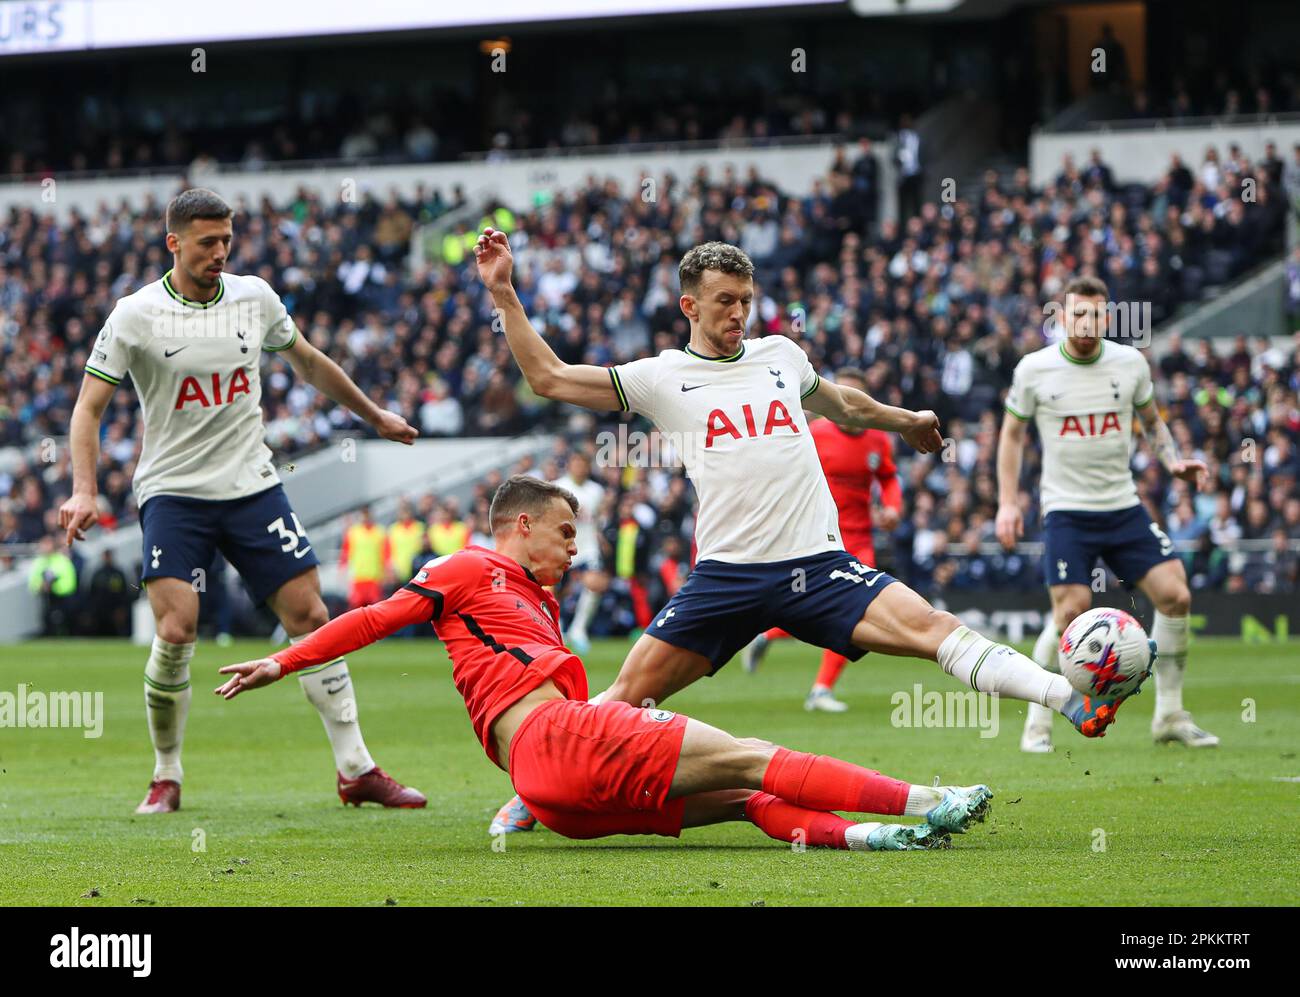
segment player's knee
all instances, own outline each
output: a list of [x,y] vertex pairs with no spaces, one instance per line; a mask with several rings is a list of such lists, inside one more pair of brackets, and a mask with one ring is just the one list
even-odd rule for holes
[[168,614],[156,621],[156,631],[159,638],[167,643],[176,644],[192,643],[196,641],[197,633],[196,622],[184,619],[176,615]]
[[1175,587],[1163,597],[1157,607],[1164,616],[1181,617],[1189,614],[1191,606],[1191,595],[1189,590],[1184,584]]
[[286,614],[282,621],[288,634],[293,637],[308,634],[319,628],[329,621],[329,613],[322,600],[316,599],[297,610]]
[[1053,610],[1053,616],[1058,632],[1062,634],[1074,619],[1089,609],[1089,600],[1085,598],[1064,597],[1058,601]]

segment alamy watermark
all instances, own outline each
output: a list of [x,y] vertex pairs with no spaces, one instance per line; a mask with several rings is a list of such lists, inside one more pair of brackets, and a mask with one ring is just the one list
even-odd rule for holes
[[82,729],[84,738],[97,740],[103,733],[103,691],[43,691],[30,689],[26,684],[19,683],[16,692],[0,691],[0,728],[65,728]]
[[920,683],[915,683],[911,690],[900,690],[893,693],[890,700],[893,709],[890,715],[890,724],[896,728],[978,728],[982,739],[995,738],[1000,730],[998,695],[977,692],[970,690],[926,691]]
[[[1115,301],[1095,302],[1091,299],[1070,294],[1065,302],[1051,300],[1043,305],[1044,329],[1061,336],[1067,328],[1072,330],[1071,335],[1079,336],[1123,339],[1138,348],[1146,348],[1150,345],[1153,325],[1151,301]],[[1095,310],[1096,315],[1089,328],[1082,328],[1078,319]],[[1066,321],[1072,315],[1076,320],[1072,325]]]

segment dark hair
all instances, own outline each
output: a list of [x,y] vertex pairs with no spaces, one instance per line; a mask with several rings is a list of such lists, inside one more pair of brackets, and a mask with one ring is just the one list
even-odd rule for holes
[[1108,287],[1101,279],[1094,276],[1076,276],[1068,281],[1063,291],[1063,295],[1093,296],[1108,297]]
[[557,498],[565,500],[575,515],[579,509],[578,499],[569,491],[559,486],[528,475],[514,475],[503,482],[494,493],[489,510],[489,521],[494,534],[512,525],[521,513],[540,514]]
[[850,366],[843,366],[834,371],[834,378],[837,383],[846,378],[852,378],[866,383],[866,376],[865,372],[859,368]]
[[168,232],[181,232],[195,219],[223,219],[230,218],[233,212],[229,205],[213,191],[203,188],[191,188],[174,197],[166,209],[166,228]]
[[684,255],[679,266],[679,283],[683,293],[692,294],[698,291],[703,273],[710,270],[753,278],[754,264],[743,250],[731,244],[715,241],[696,245]]

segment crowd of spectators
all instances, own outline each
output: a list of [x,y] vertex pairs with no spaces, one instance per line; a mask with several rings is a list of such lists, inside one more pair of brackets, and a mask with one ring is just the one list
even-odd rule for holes
[[[1278,252],[1286,214],[1273,168],[1230,150],[1192,171],[1177,163],[1153,186],[1116,185],[1099,157],[1082,167],[1069,162],[1045,189],[1032,189],[1026,171],[990,175],[951,204],[925,197],[918,213],[897,223],[879,218],[873,151],[867,143],[842,149],[830,171],[804,192],[781,191],[754,171],[659,178],[649,201],[597,180],[512,216],[517,291],[535,325],[564,361],[610,365],[684,344],[689,328],[677,306],[676,265],[695,243],[718,238],[744,247],[757,266],[750,335],[786,334],[800,343],[822,372],[850,364],[864,369],[869,391],[889,403],[936,410],[954,444],[951,464],[899,453],[907,507],[903,527],[876,547],[917,588],[1038,584],[1031,559],[1016,555],[949,556],[957,547],[990,543],[995,496],[993,455],[1001,400],[1018,357],[1047,343],[1044,307],[1075,273],[1096,273],[1108,282],[1115,301],[1151,302],[1153,322]],[[239,204],[229,270],[261,275],[279,292],[306,337],[337,360],[376,402],[401,413],[426,436],[505,435],[544,428],[581,447],[626,416],[598,416],[546,402],[531,393],[492,324],[491,305],[470,261],[410,268],[405,247],[412,227],[456,201],[422,188],[415,196],[365,194],[357,204],[324,202],[304,189],[289,203]],[[0,232],[0,553],[55,533],[55,510],[71,488],[64,437],[89,346],[116,299],[161,276],[168,267],[156,203],[139,212],[107,208],[64,224],[14,210]],[[1135,457],[1143,497],[1172,535],[1205,548],[1191,562],[1197,586],[1282,588],[1294,584],[1294,565],[1280,551],[1300,535],[1300,495],[1295,486],[1300,350],[1241,344],[1220,360],[1206,346],[1170,352],[1159,364],[1158,395],[1180,444],[1211,461],[1213,485],[1197,497],[1169,481],[1142,446]],[[281,456],[307,452],[337,434],[362,435],[368,428],[295,379],[284,360],[267,356],[262,377],[268,441]],[[676,558],[689,558],[690,487],[679,472],[619,470],[611,516],[633,515],[645,530],[646,558],[661,556],[668,536]],[[129,485],[141,439],[134,393],[124,384],[105,413],[99,478],[104,529],[137,516]],[[1280,566],[1265,577],[1221,547],[1236,536],[1276,542]],[[1031,452],[1025,467],[1026,523],[1035,522],[1036,459]],[[1242,179],[1255,180],[1253,199],[1240,197]]]

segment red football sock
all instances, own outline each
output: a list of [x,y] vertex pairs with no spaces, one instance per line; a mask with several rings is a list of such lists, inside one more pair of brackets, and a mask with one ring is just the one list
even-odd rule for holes
[[910,784],[835,758],[778,748],[765,773],[762,786],[763,791],[795,804],[815,810],[899,815],[905,810]]
[[766,793],[755,792],[745,804],[745,817],[771,838],[787,842],[802,841],[806,846],[846,849],[845,832],[853,823],[835,814],[803,808]]
[[779,627],[775,627],[768,630],[762,635],[769,640],[772,640],[789,637],[788,633]]
[[814,684],[828,689],[833,688],[847,662],[848,658],[829,650],[824,650],[821,665]]

